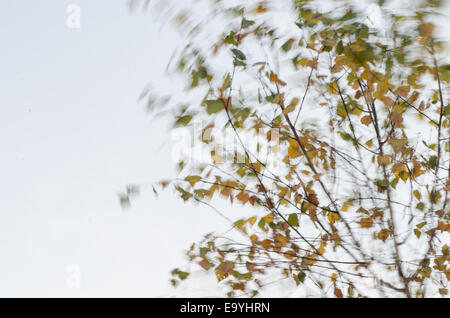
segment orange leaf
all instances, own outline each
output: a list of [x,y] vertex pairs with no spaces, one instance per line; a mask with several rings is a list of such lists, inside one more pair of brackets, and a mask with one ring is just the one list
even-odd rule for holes
[[283,254],[284,257],[290,260],[294,258],[293,257],[295,256],[295,253],[292,251],[285,251]]
[[335,288],[334,293],[335,296],[339,298],[343,298],[343,295],[341,290],[337,288]]
[[247,193],[243,191],[239,193],[236,197],[236,199],[237,199],[244,204],[248,202],[249,198],[249,197],[248,193]]
[[369,126],[369,125],[372,121],[370,116],[368,115],[363,117],[362,117],[360,121],[361,121],[361,123],[367,126]]

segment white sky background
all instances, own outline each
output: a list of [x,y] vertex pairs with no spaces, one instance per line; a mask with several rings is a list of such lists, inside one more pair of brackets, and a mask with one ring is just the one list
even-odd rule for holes
[[[169,285],[170,269],[185,264],[183,251],[209,231],[227,229],[228,225],[208,207],[185,204],[168,190],[157,199],[147,191],[133,202],[132,208],[124,212],[120,207],[117,194],[129,183],[147,182],[175,176],[174,164],[170,159],[171,151],[168,124],[164,119],[156,121],[146,115],[144,106],[136,101],[148,81],[160,78],[163,85],[174,85],[165,75],[165,67],[178,39],[168,28],[161,29],[154,15],[142,13],[130,14],[125,0],[43,0],[39,1],[1,0],[0,6],[0,297],[150,297],[178,295],[185,296],[212,296],[213,282],[201,280],[194,289],[174,289]],[[81,6],[81,29],[68,29],[66,8],[71,2]],[[232,218],[255,214],[255,210],[229,205],[215,201],[215,206]],[[67,266],[74,263],[81,269],[81,288],[69,288]],[[282,286],[272,290],[273,295],[281,297],[289,291]]]
[[[168,283],[170,270],[184,263],[183,250],[210,230],[228,228],[212,210],[204,206],[186,205],[169,191],[156,199],[149,193],[143,193],[130,210],[123,212],[119,206],[117,193],[131,182],[147,182],[175,176],[174,164],[170,159],[168,122],[151,120],[137,98],[150,79],[163,78],[167,61],[177,42],[176,36],[166,29],[159,33],[159,25],[151,15],[142,13],[130,15],[125,0],[84,0],[74,1],[48,0],[43,1],[1,0],[0,5],[0,147],[0,296],[52,296],[67,297],[90,296],[169,296],[175,293]],[[69,29],[66,25],[66,6],[76,2],[81,8],[81,29]],[[77,264],[81,270],[81,289],[68,288],[66,269],[71,264]],[[233,214],[237,216],[240,210],[233,207]]]

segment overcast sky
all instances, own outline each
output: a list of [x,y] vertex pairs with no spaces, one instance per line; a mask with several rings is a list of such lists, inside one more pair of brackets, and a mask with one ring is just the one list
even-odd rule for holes
[[[131,209],[123,211],[119,205],[118,194],[129,183],[145,183],[175,176],[174,164],[171,160],[171,146],[167,120],[156,121],[146,114],[144,106],[136,100],[149,81],[158,79],[159,85],[173,85],[164,72],[171,53],[178,42],[178,37],[167,29],[161,29],[154,15],[141,13],[129,14],[125,0],[43,0],[39,1],[1,0],[0,5],[0,233],[0,297],[20,296],[25,297],[103,297],[114,296],[127,297],[216,295],[211,290],[214,282],[203,280],[193,289],[172,290],[169,283],[171,269],[184,264],[183,251],[209,231],[227,229],[228,225],[208,207],[183,204],[172,192],[162,193],[158,199],[146,191],[133,204]],[[67,26],[67,6],[75,2],[81,9],[81,27],[73,30]],[[216,203],[217,207],[231,217],[255,213],[235,206],[231,209],[224,203]],[[286,290],[282,287],[274,293],[281,298]]]
[[[184,204],[170,192],[161,195],[157,200],[147,191],[125,212],[121,210],[117,195],[127,184],[154,181],[176,175],[170,155],[168,124],[165,120],[156,121],[146,115],[144,105],[137,103],[138,96],[149,81],[158,78],[170,85],[170,81],[162,78],[168,59],[177,42],[176,36],[167,29],[161,31],[159,25],[151,15],[142,13],[130,14],[125,0],[81,0],[77,1],[45,0],[40,1],[2,0],[0,4],[0,35],[2,52],[0,57],[0,296],[54,296],[67,297],[90,296],[168,296],[176,294],[168,284],[170,269],[184,264],[183,251],[211,229],[226,229],[227,225],[210,208]],[[81,29],[67,28],[67,5],[77,3],[81,9]],[[81,274],[79,280],[73,278],[79,269]]]

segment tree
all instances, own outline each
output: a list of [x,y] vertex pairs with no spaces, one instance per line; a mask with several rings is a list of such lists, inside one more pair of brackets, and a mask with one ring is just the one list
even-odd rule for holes
[[[412,6],[405,11],[381,0],[370,5],[382,18],[376,22],[355,3],[346,1],[320,2],[312,0],[277,1],[230,1],[200,1],[202,11],[192,7],[197,1],[176,12],[173,19],[186,38],[186,45],[175,56],[170,66],[188,83],[181,106],[163,102],[146,92],[153,109],[171,110],[175,117],[174,127],[191,127],[195,121],[203,123],[194,137],[208,154],[206,162],[181,158],[178,163],[180,178],[155,183],[155,190],[171,185],[184,201],[194,201],[212,206],[215,197],[255,208],[232,225],[237,234],[219,235],[207,234],[202,241],[192,245],[187,254],[190,261],[216,276],[218,283],[228,288],[228,296],[257,295],[267,276],[291,279],[301,288],[307,285],[317,296],[332,297],[396,296],[411,297],[446,296],[450,274],[449,232],[450,148],[450,108],[447,98],[450,76],[446,43],[440,38],[436,22],[443,7],[442,0],[429,0]],[[217,136],[227,128],[234,132],[234,143],[226,143]],[[174,285],[190,276],[187,270],[174,269]],[[206,22],[198,15],[207,11]]]

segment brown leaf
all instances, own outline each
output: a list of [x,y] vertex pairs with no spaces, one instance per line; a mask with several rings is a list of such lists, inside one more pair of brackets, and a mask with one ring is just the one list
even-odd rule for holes
[[206,259],[202,259],[199,263],[199,265],[203,268],[207,270],[211,265],[211,263]]
[[404,98],[406,98],[408,95],[410,90],[410,86],[402,86],[400,87],[395,90],[395,94],[396,94]]
[[341,290],[337,288],[335,288],[334,291],[334,295],[338,298],[343,298],[343,295]]
[[434,27],[434,25],[430,23],[425,23],[420,25],[419,26],[419,34],[424,37],[431,37],[433,33]]
[[388,155],[384,155],[382,156],[378,156],[377,159],[378,163],[380,166],[384,166],[390,164],[391,160],[391,157]]
[[365,116],[360,119],[361,123],[367,126],[369,126],[369,125],[372,121],[370,116],[368,115],[366,116]]
[[243,204],[247,203],[249,201],[249,197],[248,193],[247,193],[243,191],[241,192],[237,195],[236,194],[236,199],[237,199]]

